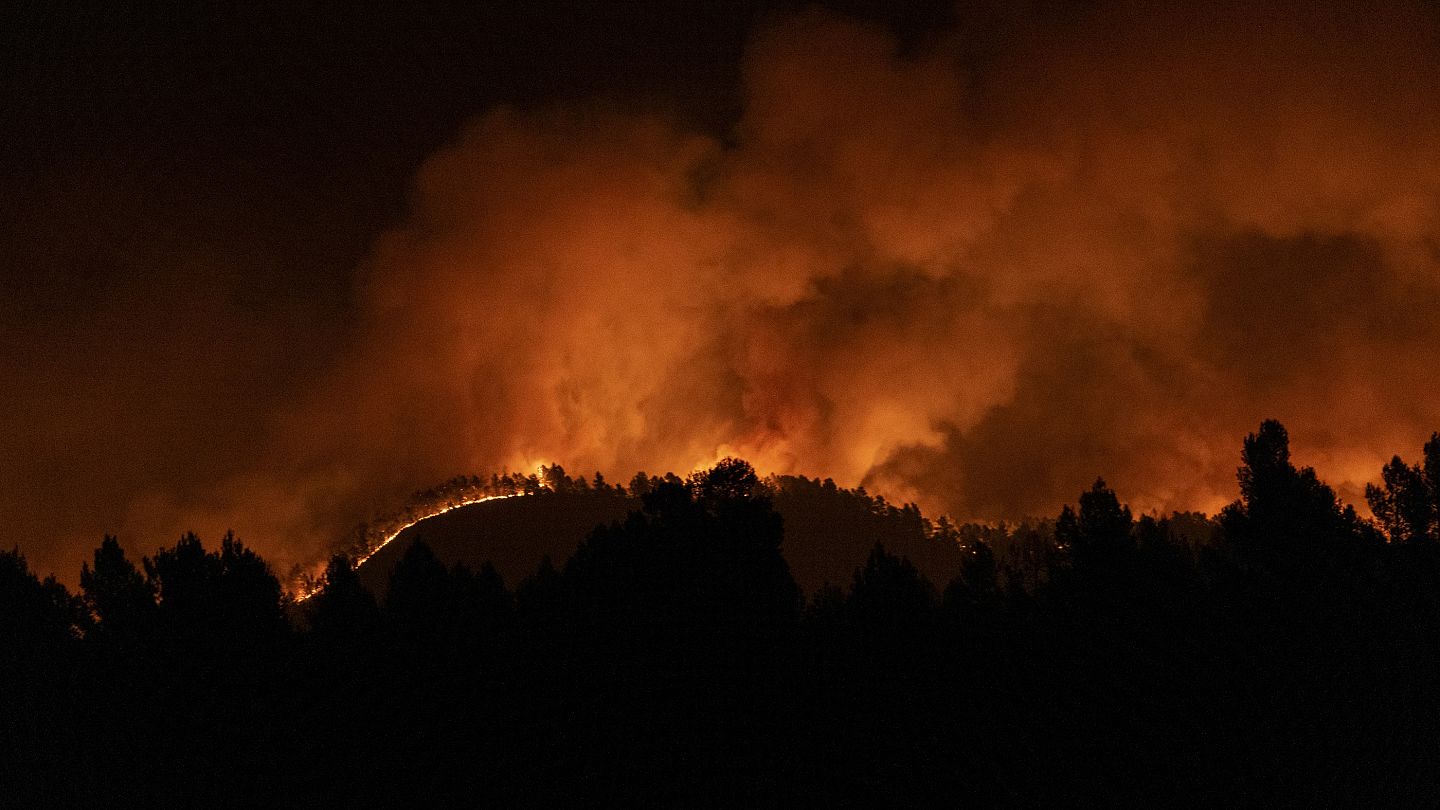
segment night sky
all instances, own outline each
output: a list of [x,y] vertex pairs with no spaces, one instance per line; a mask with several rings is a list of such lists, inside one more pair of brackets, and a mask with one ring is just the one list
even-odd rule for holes
[[116,4],[8,4],[0,23],[0,525],[39,570],[69,575],[106,532],[142,554],[192,528],[208,539],[231,527],[279,566],[312,561],[343,531],[451,475],[561,463],[572,472],[686,471],[732,453],[766,471],[830,476],[967,520],[1049,514],[1100,474],[1139,509],[1216,508],[1233,496],[1237,440],[1266,416],[1286,421],[1298,450],[1351,501],[1391,453],[1417,447],[1440,423],[1433,381],[1440,331],[1440,17],[1431,3],[1360,9],[1226,3],[1170,12],[1123,3],[952,4],[698,2],[536,3],[296,8],[291,2],[133,9]]

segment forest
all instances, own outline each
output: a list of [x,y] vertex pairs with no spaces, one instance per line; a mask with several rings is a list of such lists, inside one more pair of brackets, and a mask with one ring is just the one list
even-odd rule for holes
[[265,560],[232,535],[209,548],[193,534],[135,560],[107,536],[80,572],[78,592],[32,571],[18,550],[0,556],[0,790],[12,806],[308,806],[324,805],[1009,806],[1169,804],[1288,805],[1440,802],[1440,696],[1440,435],[1432,436],[1415,464],[1396,457],[1366,492],[1372,519],[1343,504],[1312,469],[1295,466],[1284,426],[1267,420],[1240,447],[1236,500],[1212,518],[1191,513],[1137,517],[1101,479],[1053,517],[1017,526],[954,525],[825,480],[758,476],[747,462],[730,458],[687,478],[638,475],[625,487],[555,474],[523,500],[544,511],[599,498],[619,517],[594,526],[566,556],[549,556],[519,577],[437,553],[448,540],[414,533],[405,547],[357,568],[353,551],[334,555],[310,598],[296,601]]

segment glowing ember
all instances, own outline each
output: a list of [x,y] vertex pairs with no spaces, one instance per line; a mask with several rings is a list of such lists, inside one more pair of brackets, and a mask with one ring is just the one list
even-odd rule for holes
[[[380,542],[354,562],[354,567],[358,568],[405,531],[421,522],[463,507],[491,501],[523,497],[532,493],[519,492],[510,494],[491,495],[449,503],[441,507],[430,510],[395,529],[384,537]],[[295,596],[295,603],[304,602],[324,589],[324,582],[318,582],[308,588],[304,589]]]

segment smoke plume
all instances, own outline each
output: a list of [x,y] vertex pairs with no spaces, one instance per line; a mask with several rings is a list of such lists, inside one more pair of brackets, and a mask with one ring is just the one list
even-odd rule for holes
[[645,116],[597,102],[486,111],[418,173],[409,219],[381,237],[359,272],[358,336],[342,357],[267,421],[265,448],[254,463],[206,493],[177,497],[162,486],[129,506],[127,532],[233,529],[281,563],[311,557],[357,521],[453,474],[561,463],[572,472],[685,471],[727,455],[745,456],[763,471],[828,476],[966,520],[1050,514],[1100,474],[1138,509],[1212,509],[1232,497],[1240,437],[1267,416],[1289,425],[1300,456],[1352,498],[1392,452],[1411,452],[1440,422],[1433,372],[1440,349],[1440,56],[1435,12],[1420,5],[1338,11],[1235,3],[1161,12],[1152,4],[1102,3],[1064,14],[962,13],[955,29],[903,47],[884,30],[818,11],[772,20],[756,33],[744,61],[744,116],[721,136],[688,131],[661,112]]

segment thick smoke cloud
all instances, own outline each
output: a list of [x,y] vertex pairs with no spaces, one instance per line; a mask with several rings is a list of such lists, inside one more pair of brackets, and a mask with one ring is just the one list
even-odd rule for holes
[[253,468],[201,497],[158,493],[131,504],[127,532],[235,529],[281,561],[310,558],[352,523],[452,474],[560,462],[572,471],[686,470],[735,453],[769,471],[831,476],[967,520],[1051,513],[1100,474],[1139,509],[1214,508],[1231,497],[1240,436],[1271,415],[1290,425],[1301,462],[1313,463],[1351,499],[1391,452],[1413,450],[1440,421],[1433,374],[1440,345],[1440,53],[1435,15],[1423,6],[1331,12],[1302,5],[1263,12],[1243,3],[1187,12],[1121,2],[1039,19],[1014,12],[962,14],[959,29],[901,49],[885,31],[816,11],[773,21],[756,35],[745,62],[745,115],[724,139],[594,104],[484,114],[418,175],[410,219],[382,238],[360,272],[362,338],[275,420],[268,451]]

